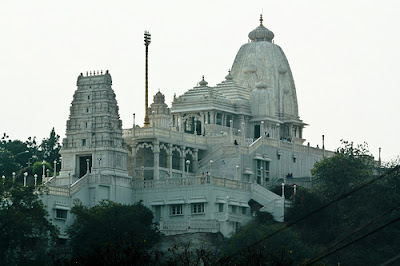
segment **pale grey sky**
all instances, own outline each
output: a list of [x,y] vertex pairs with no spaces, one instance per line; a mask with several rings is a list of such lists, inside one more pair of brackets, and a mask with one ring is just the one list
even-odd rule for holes
[[400,153],[398,137],[400,130],[399,116],[400,84],[399,64],[400,58],[400,39],[399,35],[400,15],[400,2],[396,0],[369,1],[365,0],[325,0],[201,1],[98,1],[21,1],[1,0],[0,5],[0,77],[1,83],[0,122],[0,133],[7,132],[12,139],[26,140],[28,136],[35,136],[40,140],[48,135],[52,127],[63,137],[77,78],[81,72],[109,69],[113,79],[113,88],[117,96],[124,128],[132,127],[132,114],[136,113],[137,121],[142,125],[144,114],[144,55],[143,32],[148,29],[153,36],[150,48],[149,85],[151,98],[160,89],[166,96],[166,101],[170,105],[174,93],[179,95],[196,85],[203,74],[211,87],[223,80],[241,45],[248,41],[247,34],[258,25],[259,13],[264,12],[264,25],[275,33],[275,43],[282,47],[289,61],[296,83],[300,118],[311,126],[306,128],[304,135],[312,146],[321,145],[321,134],[325,135],[327,149],[336,149],[340,144],[340,139],[368,143],[373,154],[378,157],[378,148],[382,146],[382,158],[387,161],[396,158]]

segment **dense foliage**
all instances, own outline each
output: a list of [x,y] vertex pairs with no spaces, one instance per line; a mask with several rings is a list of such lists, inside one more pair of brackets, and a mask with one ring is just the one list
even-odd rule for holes
[[[272,215],[262,212],[258,212],[255,219],[239,229],[231,238],[227,239],[222,249],[222,259],[219,261],[223,264],[236,265],[242,265],[246,264],[255,265],[297,265],[305,261],[306,258],[310,258],[312,252],[312,248],[304,244],[296,231],[289,229],[282,230],[286,225],[274,221]],[[276,234],[274,233],[283,230]]]
[[398,166],[394,166],[382,168],[376,165],[365,144],[353,148],[353,143],[343,142],[343,147],[337,150],[336,154],[330,158],[326,158],[316,163],[312,171],[317,181],[317,185],[313,189],[299,188],[293,199],[293,206],[286,215],[287,222],[294,224],[293,228],[301,235],[305,244],[323,248],[322,252],[313,256],[316,261],[324,258],[328,264],[335,264],[339,262],[350,265],[378,265],[397,255],[396,247],[400,247],[400,223],[387,224],[400,218],[400,195],[395,189],[400,186]]
[[77,217],[72,225],[68,230],[74,258],[88,258],[95,260],[98,255],[104,253],[116,255],[124,255],[121,252],[127,252],[125,255],[135,252],[142,252],[143,254],[159,240],[160,236],[159,232],[152,224],[153,215],[151,211],[140,202],[130,205],[124,205],[109,201],[103,201],[93,207],[87,207],[77,201],[71,212]]
[[[56,134],[54,128],[53,128],[50,133],[49,137],[43,139],[40,145],[36,142],[36,138],[29,137],[25,142],[18,140],[11,140],[9,136],[5,133],[3,135],[0,139],[0,176],[4,175],[8,177],[12,175],[13,171],[16,175],[17,181],[22,182],[24,172],[28,172],[29,175],[37,174],[40,182],[41,181],[42,171],[42,162],[46,160],[46,169],[50,169],[50,176],[54,171],[53,166],[54,161],[60,162],[60,156],[59,152],[61,148],[60,140],[60,136]],[[61,166],[58,162],[57,167]],[[36,168],[34,167],[36,163]]]
[[0,183],[0,265],[25,265],[42,264],[49,261],[47,254],[50,248],[54,245],[57,234],[57,230],[47,219],[48,215],[39,196],[35,191],[33,186],[22,187],[19,183],[12,182],[11,178],[8,178]]

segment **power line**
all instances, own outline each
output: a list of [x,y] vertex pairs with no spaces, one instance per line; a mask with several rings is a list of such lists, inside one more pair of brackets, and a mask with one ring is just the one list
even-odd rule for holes
[[245,250],[250,248],[283,231],[298,223],[330,206],[339,201],[365,188],[371,184],[383,178],[387,175],[400,171],[400,166],[399,164],[385,173],[366,182],[360,186],[344,194],[333,200],[303,216],[283,226],[279,229],[271,233],[249,245],[241,249],[234,254],[228,255],[221,260],[226,260],[236,255]]
[[308,262],[307,261],[306,265],[310,265],[320,260],[325,257],[327,256],[323,255],[321,255],[327,252],[339,244],[348,239],[363,229],[382,218],[384,216],[390,213],[399,207],[400,207],[400,203],[395,206],[391,208],[377,216],[376,215],[373,219],[366,223],[360,226],[345,236],[340,239],[336,241],[327,248],[318,254],[312,259]]
[[394,262],[398,261],[400,258],[400,254],[396,255],[396,256],[392,258],[380,265],[381,266],[386,266],[392,264]]
[[[340,250],[345,248],[362,239],[388,226],[400,220],[400,217],[397,218],[377,228],[366,234],[359,237],[352,241],[351,241],[343,246],[333,250],[330,252],[322,256],[317,260],[313,262],[312,263],[316,262]],[[307,264],[311,264],[311,261],[310,263]]]

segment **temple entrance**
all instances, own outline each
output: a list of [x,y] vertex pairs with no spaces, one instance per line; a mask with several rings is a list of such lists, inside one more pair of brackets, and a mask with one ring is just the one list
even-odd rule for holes
[[254,139],[258,139],[260,136],[260,125],[255,125],[254,128]]
[[92,156],[90,155],[81,155],[83,156],[78,156],[78,178],[80,178],[86,174],[87,170],[87,160],[89,160],[89,172],[91,171],[92,163]]

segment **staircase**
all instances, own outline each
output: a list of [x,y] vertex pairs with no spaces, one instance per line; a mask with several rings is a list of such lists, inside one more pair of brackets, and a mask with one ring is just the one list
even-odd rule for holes
[[272,214],[275,220],[281,222],[283,222],[284,218],[284,198],[257,184],[251,184],[251,198],[263,206],[260,210],[260,211],[264,211]]

